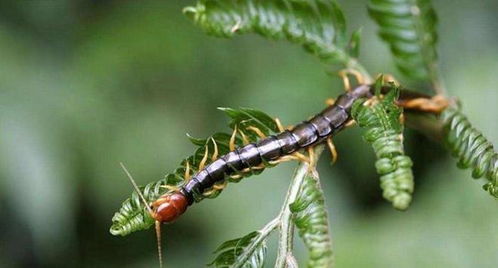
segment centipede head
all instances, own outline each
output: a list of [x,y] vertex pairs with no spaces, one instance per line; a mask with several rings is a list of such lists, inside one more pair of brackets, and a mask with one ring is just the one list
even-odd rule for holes
[[186,197],[182,193],[178,192],[168,193],[163,195],[154,202],[152,204],[153,215],[155,220],[163,223],[167,223],[171,222],[175,220],[184,213],[188,205],[188,201]]
[[144,206],[147,210],[149,214],[155,221],[155,226],[159,259],[160,267],[163,267],[161,243],[161,223],[171,222],[178,218],[182,214],[184,213],[188,205],[188,201],[185,195],[177,191],[169,193],[164,194],[150,205],[148,203],[131,175],[122,162],[120,164],[122,168],[128,177],[137,193],[142,201]]

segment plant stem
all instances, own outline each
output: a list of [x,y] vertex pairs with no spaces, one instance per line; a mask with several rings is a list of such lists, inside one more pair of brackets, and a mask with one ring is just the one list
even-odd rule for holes
[[243,267],[244,265],[251,256],[256,249],[256,248],[260,246],[264,241],[271,233],[274,230],[278,227],[280,222],[280,218],[278,217],[268,223],[261,229],[259,231],[260,234],[251,242],[243,252],[237,259],[231,267]]
[[[288,206],[292,203],[295,202],[307,173],[310,172],[310,167],[308,163],[302,162],[298,165],[295,171],[284,202],[282,206],[281,211],[278,217],[280,221],[280,233],[278,251],[277,259],[275,264],[275,268],[282,268],[286,267],[287,259],[288,255],[292,253],[294,233],[294,225],[292,221],[292,214]],[[323,145],[320,145],[315,148],[314,158],[315,158],[313,162],[316,163],[322,152],[324,147]]]

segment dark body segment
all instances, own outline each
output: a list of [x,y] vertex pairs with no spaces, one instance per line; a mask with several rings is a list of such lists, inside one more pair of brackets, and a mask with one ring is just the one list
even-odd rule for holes
[[227,168],[226,166],[226,170],[227,174],[231,174],[235,173],[244,169],[244,164],[241,159],[238,150],[237,150],[230,152],[221,158],[226,162]]
[[298,142],[294,136],[291,131],[287,130],[286,131],[279,133],[276,137],[282,151],[283,156],[284,155],[288,155],[298,150],[299,148]]
[[281,157],[282,153],[281,149],[280,144],[275,136],[270,136],[270,137],[260,140],[256,145],[258,150],[261,157],[264,161],[270,161],[275,160]]
[[335,105],[328,108],[321,113],[321,115],[329,120],[331,127],[333,130],[333,132],[335,132],[342,127],[345,122],[349,119],[349,115],[345,109]]
[[336,106],[340,107],[348,112],[349,112],[352,106],[353,102],[357,99],[359,98],[355,97],[353,93],[349,92],[349,93],[344,94],[339,97],[334,104],[334,106]]
[[243,147],[239,149],[238,149],[240,157],[245,166],[245,168],[253,167],[257,166],[262,163],[262,160],[259,151],[256,146],[255,144],[248,144]]
[[292,130],[293,137],[294,136],[300,148],[303,148],[308,146],[314,143],[318,140],[319,136],[318,135],[318,131],[313,124],[312,124],[308,122],[304,122],[299,124]]
[[331,126],[331,123],[328,118],[324,117],[320,114],[319,114],[310,119],[309,123],[312,124],[317,131],[320,138],[326,137],[332,133],[333,129]]
[[226,154],[219,159],[208,165],[193,176],[191,180],[178,191],[188,198],[189,205],[193,203],[193,194],[201,194],[212,187],[215,183],[222,182],[228,176],[240,173],[245,169],[255,167],[267,162],[277,160],[283,156],[291,154],[299,150],[307,148],[323,141],[334,134],[339,130],[344,127],[345,123],[350,119],[349,112],[354,101],[362,97],[367,97],[371,96],[370,87],[366,85],[361,85],[353,90],[339,96],[334,104],[309,120],[299,124],[291,130],[286,130],[276,135],[265,138],[259,141],[255,144],[248,144],[244,146]]
[[225,174],[227,173],[228,166],[226,162],[221,158],[219,158],[207,166],[205,169],[209,174],[211,178],[213,183],[216,183],[221,181],[225,178]]

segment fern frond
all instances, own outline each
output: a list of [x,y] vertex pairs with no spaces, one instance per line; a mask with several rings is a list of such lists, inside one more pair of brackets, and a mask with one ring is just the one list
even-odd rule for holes
[[[188,161],[191,175],[198,172],[198,166],[205,154],[207,147],[208,153],[207,164],[211,163],[213,154],[215,150],[214,142],[215,141],[219,156],[230,152],[229,144],[232,133],[216,133],[205,139],[197,139],[189,136],[190,141],[195,145],[198,146],[193,155],[181,161],[178,168],[158,181],[152,182],[143,187],[139,187],[147,202],[151,203],[159,197],[169,191],[170,188],[180,188],[185,182],[184,178],[186,167]],[[260,138],[255,132],[250,130],[250,127],[258,128],[263,134],[268,135],[278,132],[278,128],[273,118],[263,112],[257,110],[244,108],[239,109],[225,108],[219,108],[232,119],[228,125],[233,129],[237,128],[238,132],[235,142],[238,147],[243,145],[242,135],[250,142],[255,142]],[[126,199],[119,210],[112,218],[113,223],[110,230],[111,234],[124,236],[132,232],[147,229],[153,225],[154,221],[150,216],[146,208],[141,201],[137,193],[133,192],[130,198]],[[194,194],[194,198],[195,202],[199,202],[205,198],[215,198],[221,193],[221,189],[208,189],[209,194]],[[256,175],[262,172],[262,168],[251,172],[240,174],[246,177]],[[240,179],[235,180],[229,179],[230,182],[239,182]],[[270,164],[265,167],[271,167]]]
[[463,169],[472,168],[472,178],[479,178],[484,177],[489,181],[482,188],[487,191],[493,196],[498,198],[498,154],[494,149],[493,144],[485,138],[481,132],[474,128],[467,118],[458,109],[452,108],[448,108],[441,114],[444,125],[444,133],[445,141],[452,152],[453,156],[459,159],[458,166]]
[[395,64],[402,73],[408,77],[428,81],[437,84],[439,80],[436,67],[437,55],[436,49],[437,37],[436,29],[437,19],[436,13],[433,8],[430,0],[370,0],[368,7],[369,13],[379,26],[379,35],[389,45],[395,60]]
[[[220,245],[214,253],[219,255],[208,265],[218,268],[233,268],[237,267],[250,268],[263,268],[267,250],[265,239],[259,239],[262,233],[258,231],[255,231],[243,237],[227,241]],[[247,259],[243,261],[239,259],[243,257]],[[237,263],[241,263],[243,265],[237,265]]]
[[360,127],[367,129],[362,137],[369,143],[371,143],[376,155],[377,159],[375,164],[377,172],[380,176],[381,186],[383,190],[383,197],[391,202],[396,209],[403,210],[408,207],[412,199],[411,195],[414,189],[414,185],[413,176],[411,168],[413,164],[410,158],[404,154],[403,139],[403,126],[399,120],[403,110],[394,103],[397,98],[400,90],[394,87],[389,93],[381,98],[377,96],[373,104],[365,105],[365,100],[359,100],[354,103],[351,114]]
[[324,200],[324,195],[317,177],[310,172],[301,187],[297,200],[288,206],[293,214],[293,220],[299,231],[299,234],[308,249],[309,254],[308,267],[332,267],[334,262],[331,238],[329,232],[329,226],[327,212]]
[[[184,8],[184,13],[207,33],[219,37],[232,37],[237,34],[256,33],[266,38],[276,40],[286,39],[291,42],[302,45],[306,50],[314,54],[327,63],[338,62],[346,65],[353,58],[348,54],[345,18],[337,3],[333,0],[308,0],[304,1],[288,0],[199,0],[196,6]],[[360,40],[356,35],[353,42]]]

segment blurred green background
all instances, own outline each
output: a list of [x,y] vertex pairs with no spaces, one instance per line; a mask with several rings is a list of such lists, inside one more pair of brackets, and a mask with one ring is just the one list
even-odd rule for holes
[[[219,130],[227,131],[225,115],[215,109],[219,106],[253,107],[279,117],[286,124],[294,124],[321,110],[326,98],[335,96],[342,91],[339,79],[326,74],[322,65],[298,46],[265,40],[255,35],[243,36],[230,40],[217,39],[205,35],[181,14],[181,8],[193,1],[81,1],[83,0],[0,1],[0,267],[157,267],[155,238],[152,231],[136,233],[124,238],[109,235],[111,217],[133,190],[118,164],[123,161],[141,184],[160,178],[194,150],[184,133],[201,138]],[[328,155],[324,155],[319,169],[326,193],[338,267],[495,267],[498,262],[498,205],[466,171],[460,171],[441,147],[412,132],[407,135],[407,147],[414,159],[417,187],[412,207],[404,213],[393,210],[381,197],[371,149],[362,141],[358,130],[350,130],[335,138],[340,161],[331,168]],[[443,75],[451,94],[463,99],[465,111],[477,127],[498,145],[498,34],[498,2],[494,0],[441,1],[434,1],[440,18],[440,51]],[[211,260],[211,252],[222,242],[260,228],[278,213],[295,163],[287,163],[237,184],[231,184],[219,198],[205,201],[193,207],[177,222],[164,228],[164,258],[168,267],[200,267]],[[375,35],[376,27],[368,17],[363,1],[341,1],[351,30],[363,25],[362,60],[371,72],[396,72],[387,49]],[[306,258],[306,251],[298,241],[296,252],[302,263]],[[274,256],[275,244],[271,243],[269,256]]]

